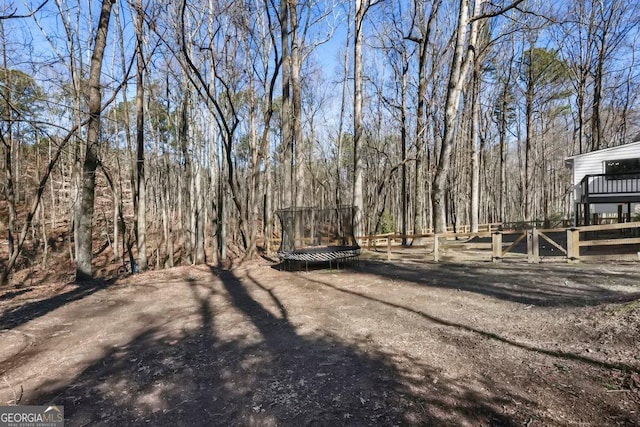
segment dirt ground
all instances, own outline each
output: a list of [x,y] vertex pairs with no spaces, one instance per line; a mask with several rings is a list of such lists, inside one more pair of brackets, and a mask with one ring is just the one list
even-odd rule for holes
[[229,271],[207,266],[183,267],[81,286],[62,283],[0,290],[0,404],[64,404],[67,425],[382,425],[467,425],[472,426],[609,425],[640,425],[640,270],[638,262],[624,265],[492,263],[441,263],[365,260],[347,270],[283,271],[269,261],[262,260]]

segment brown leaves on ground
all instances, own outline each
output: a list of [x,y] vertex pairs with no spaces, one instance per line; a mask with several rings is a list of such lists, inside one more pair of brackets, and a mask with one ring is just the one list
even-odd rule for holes
[[10,403],[22,389],[21,404],[63,403],[69,425],[193,424],[294,425],[318,424],[361,425],[426,424],[469,425],[632,425],[640,423],[640,356],[636,350],[640,337],[640,274],[635,266],[444,264],[362,261],[355,269],[285,272],[266,262],[256,262],[230,271],[203,266],[178,268],[130,276],[117,281],[100,281],[82,286],[68,284],[0,290],[0,403]]

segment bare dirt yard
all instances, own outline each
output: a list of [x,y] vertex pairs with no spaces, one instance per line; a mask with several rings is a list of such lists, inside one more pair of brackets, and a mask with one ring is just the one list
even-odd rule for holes
[[364,260],[349,270],[282,271],[266,259],[228,271],[202,265],[151,272],[88,285],[57,283],[0,289],[0,404],[64,404],[68,425],[384,425],[540,426],[545,425],[640,425],[640,269],[638,263],[625,265],[492,263],[440,263]]

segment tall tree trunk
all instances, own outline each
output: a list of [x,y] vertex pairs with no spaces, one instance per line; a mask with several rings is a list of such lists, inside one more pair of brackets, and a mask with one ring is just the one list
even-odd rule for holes
[[529,50],[529,59],[528,61],[525,97],[526,132],[525,139],[525,164],[522,187],[524,194],[524,220],[529,221],[533,220],[532,215],[532,196],[531,169],[533,141],[533,120],[534,84],[532,56],[533,48],[533,44],[531,44]]
[[416,132],[415,145],[416,149],[414,193],[413,202],[413,215],[414,219],[413,228],[413,232],[417,234],[422,233],[425,222],[425,211],[426,205],[424,191],[425,187],[424,183],[423,160],[427,137],[426,104],[428,84],[426,72],[427,71],[428,49],[432,28],[435,21],[441,4],[441,0],[433,1],[428,19],[425,22],[425,0],[420,0],[416,4],[418,23],[420,34],[419,38],[413,41],[417,41],[419,54],[418,61],[418,80]]
[[92,243],[93,221],[95,190],[95,173],[99,162],[98,155],[98,148],[100,129],[101,97],[100,82],[102,64],[107,38],[111,11],[114,0],[103,0],[91,62],[89,82],[89,117],[87,135],[87,147],[83,167],[83,173],[80,203],[82,211],[78,219],[77,265],[76,280],[84,280],[92,278]]
[[210,226],[212,230],[212,251],[213,259],[210,261],[214,264],[220,263],[220,244],[219,225],[221,220],[220,215],[220,207],[218,203],[219,197],[219,185],[218,187],[219,174],[218,167],[220,163],[217,151],[218,146],[217,143],[216,134],[214,126],[210,125],[208,129],[208,138],[209,143],[208,150],[209,157],[208,161],[210,166],[209,169],[209,194],[208,194],[211,213]]
[[136,27],[137,55],[136,98],[136,109],[137,115],[136,119],[137,167],[137,193],[138,197],[137,210],[137,236],[138,266],[141,272],[146,270],[148,265],[146,239],[146,190],[144,150],[144,78],[145,63],[143,49],[144,13],[142,4],[142,0],[137,0],[136,7],[137,18]]
[[120,238],[120,228],[119,224],[120,206],[120,199],[121,197],[118,192],[117,188],[114,187],[113,196],[113,204],[114,208],[113,215],[113,236],[114,234],[113,243],[113,249],[114,261],[118,261],[120,258],[120,252],[119,248]]
[[[166,147],[163,157],[163,168],[164,176],[161,195],[163,204],[163,215],[164,231],[166,258],[164,265],[166,267],[174,267],[174,239],[173,220],[174,208],[171,207],[171,195],[172,181],[170,177],[172,176],[172,166],[169,161],[169,147]],[[169,145],[168,141],[164,141],[165,145]],[[167,81],[167,92],[169,91]],[[166,111],[170,111],[168,107]]]
[[[204,192],[202,185],[204,179],[203,174],[203,168],[201,163],[203,160],[198,154],[197,168],[194,174],[195,189],[194,194],[195,221],[193,229],[194,229],[194,251],[195,249],[194,260],[194,264],[203,264],[205,261],[205,247],[204,243],[205,239],[204,222],[205,215],[204,202]],[[201,147],[195,151],[200,154]]]
[[585,102],[586,92],[586,75],[581,74],[579,79],[579,83],[577,89],[576,99],[577,109],[577,119],[578,147],[578,153],[581,154],[585,151],[586,147],[585,140],[586,140],[585,133],[585,114],[586,106],[585,108],[586,100]]
[[478,232],[479,218],[480,170],[480,164],[478,148],[478,140],[480,112],[480,101],[479,97],[480,87],[479,74],[480,72],[478,63],[475,63],[471,84],[471,89],[472,93],[470,141],[471,147],[471,197],[470,218],[471,232]]
[[[469,0],[459,0],[459,12],[457,21],[456,40],[454,52],[450,69],[445,106],[445,112],[444,133],[439,157],[433,183],[432,201],[434,220],[434,232],[439,233],[446,232],[446,208],[445,203],[447,184],[451,160],[451,154],[454,146],[456,121],[458,116],[460,98],[464,81],[468,72],[469,66],[473,59],[478,29],[478,20],[473,21],[469,31]],[[476,12],[481,9],[484,0],[478,0],[475,4]],[[469,38],[467,41],[467,33],[469,33]]]
[[509,89],[511,85],[511,67],[509,67],[500,95],[500,102],[498,123],[499,133],[500,157],[499,161],[500,167],[500,185],[499,208],[499,222],[506,222],[507,184],[507,176],[506,172],[507,166],[507,139],[508,119],[509,97]]
[[355,13],[354,40],[354,149],[353,153],[354,159],[353,205],[355,209],[353,221],[353,231],[356,236],[361,236],[364,234],[363,219],[364,201],[363,192],[363,183],[364,167],[362,157],[362,126],[363,119],[362,115],[363,99],[363,58],[362,54],[363,34],[363,23],[369,1],[367,0],[356,0]]
[[220,161],[218,168],[218,225],[219,229],[218,233],[219,237],[220,259],[221,263],[227,260],[227,231],[226,212],[227,208],[226,193],[226,189],[224,183],[224,176],[225,172],[224,167],[224,162],[221,158],[225,155],[221,146],[219,155]]
[[300,27],[297,10],[297,0],[288,0],[291,28],[291,64],[292,114],[292,121],[293,145],[295,156],[295,204],[302,207],[304,203],[305,186],[305,173],[304,169],[305,163],[305,141],[303,140],[302,123],[302,91],[300,78],[301,66]]
[[12,162],[12,150],[11,137],[7,138],[7,140],[3,137],[3,143],[5,163],[5,177],[6,181],[5,192],[5,198],[7,202],[9,212],[9,216],[7,226],[7,236],[9,252],[9,258],[11,258],[15,250],[15,239],[14,235],[17,215],[15,200],[14,185]]
[[295,189],[293,183],[293,151],[292,114],[291,83],[291,58],[289,40],[289,0],[281,0],[281,7],[280,17],[281,33],[282,55],[282,93],[281,142],[284,146],[282,158],[283,183],[282,200],[282,207],[290,207],[294,201],[293,193]]
[[591,124],[592,143],[591,150],[600,150],[602,142],[601,140],[602,136],[601,121],[601,109],[602,87],[604,64],[605,56],[604,47],[601,47],[598,53],[598,57],[596,63],[596,67],[594,77],[593,102]]
[[265,251],[268,255],[272,252],[271,241],[273,234],[273,194],[271,156],[270,152],[267,152],[265,158],[265,172],[264,207],[263,219],[264,223],[263,225],[264,245]]
[[[402,244],[406,246],[407,242],[408,204],[407,173],[406,154],[407,156],[407,78],[408,66],[404,65],[408,62],[406,51],[403,51],[403,69],[401,81],[401,167],[401,196],[402,200],[401,207],[401,224]],[[382,206],[381,212],[384,212],[384,206]],[[418,232],[414,227],[414,234]]]
[[191,191],[193,176],[192,172],[191,157],[189,150],[189,112],[191,108],[191,94],[185,81],[183,88],[185,92],[180,109],[180,116],[178,130],[178,143],[181,149],[183,177],[180,190],[181,203],[179,203],[181,215],[178,216],[181,223],[182,240],[184,247],[184,253],[188,263],[192,261],[192,239],[191,234],[193,231],[191,227],[191,200],[194,196]]
[[[249,83],[248,88],[249,104],[249,145],[251,161],[251,165],[248,185],[246,186],[247,244],[244,259],[251,259],[256,255],[257,251],[258,225],[260,205],[261,198],[259,196],[263,176],[261,170],[263,155],[262,145],[258,140],[258,120],[257,116],[258,112],[258,102],[255,89],[256,85],[255,75],[252,73],[248,75]],[[247,67],[250,67],[251,59],[247,54],[246,61]]]
[[6,123],[7,128],[6,135],[1,135],[4,151],[4,158],[5,162],[4,167],[6,183],[5,188],[5,198],[7,202],[9,213],[7,228],[7,237],[9,252],[9,258],[11,258],[15,250],[15,239],[14,235],[16,223],[17,214],[15,194],[15,184],[13,162],[13,152],[14,148],[12,119],[13,115],[11,107],[12,103],[11,98],[11,74],[8,68],[6,46],[5,31],[4,24],[0,21],[0,27],[3,43],[2,59],[3,61],[3,71],[4,75],[2,81],[6,83],[2,85],[4,106],[3,107],[4,115],[1,119]]
[[[349,59],[349,43],[351,35],[351,26],[349,25],[347,29],[347,46],[345,47],[343,68],[344,74],[344,78],[342,84],[341,104],[338,127],[336,154],[336,183],[335,196],[336,206],[340,206],[342,203],[342,195],[343,187],[341,175],[341,163],[343,147],[343,130],[346,105],[346,101],[348,89]],[[349,7],[348,18],[350,19],[352,12],[352,2],[349,2]]]

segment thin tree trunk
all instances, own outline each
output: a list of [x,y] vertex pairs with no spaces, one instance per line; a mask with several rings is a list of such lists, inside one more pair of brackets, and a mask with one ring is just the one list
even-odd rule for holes
[[[402,200],[401,207],[401,223],[402,245],[407,245],[407,239],[408,207],[407,170],[406,159],[407,151],[407,75],[408,67],[403,64],[403,71],[401,81],[401,163],[401,196]],[[414,233],[418,233],[418,232],[414,226]],[[384,212],[384,205],[381,211]],[[402,53],[406,56],[405,52]]]
[[87,147],[83,167],[83,173],[80,203],[82,212],[78,220],[77,262],[76,279],[81,280],[91,279],[93,275],[91,263],[92,259],[92,241],[95,188],[95,173],[99,162],[98,155],[98,149],[100,130],[101,98],[100,81],[102,62],[107,39],[110,15],[112,6],[115,0],[103,0],[91,63],[89,82],[89,120],[87,134]]
[[140,271],[144,271],[148,268],[146,237],[147,233],[146,220],[146,204],[147,200],[146,189],[144,149],[144,76],[145,63],[143,49],[144,13],[142,4],[142,0],[137,0],[136,6],[137,20],[135,29],[136,33],[137,49],[136,53],[137,59],[136,94],[136,133],[137,153],[136,157],[137,171],[137,193],[138,197],[137,210],[137,237],[138,267]]
[[300,39],[299,30],[299,23],[297,11],[297,0],[288,0],[291,28],[291,77],[292,100],[292,120],[293,145],[295,156],[295,200],[296,206],[303,206],[304,202],[304,196],[306,189],[304,165],[305,167],[305,144],[303,139],[302,126],[302,103],[300,75],[301,67]]
[[[342,90],[340,114],[339,118],[338,129],[336,153],[336,189],[335,198],[337,207],[342,204],[342,195],[343,187],[341,175],[341,163],[343,147],[343,131],[346,102],[348,87],[349,57],[349,43],[351,35],[351,26],[349,25],[347,29],[347,46],[345,47],[343,68],[344,74],[344,78],[342,84]],[[352,2],[349,2],[349,7],[348,18],[350,18],[352,11]]]
[[509,102],[508,104],[509,89],[511,82],[511,68],[509,68],[508,74],[503,86],[500,97],[500,113],[498,126],[499,130],[500,158],[500,187],[499,210],[499,221],[504,222],[506,221],[507,178],[506,170],[507,166],[507,140],[506,142],[508,123],[508,112]]
[[[3,55],[3,71],[4,75],[3,96],[5,105],[3,109],[5,116],[1,119],[6,122],[7,130],[7,136],[1,135],[4,151],[6,188],[5,186],[5,198],[7,202],[9,213],[7,228],[7,237],[9,252],[9,259],[13,256],[15,249],[15,239],[14,235],[16,223],[17,214],[15,194],[15,186],[13,160],[12,154],[14,149],[13,132],[11,101],[11,84],[10,79],[11,75],[8,69],[6,46],[6,42],[4,42],[2,51]],[[2,34],[2,40],[5,41],[5,31],[4,24],[0,21],[0,30]]]
[[[194,194],[195,202],[195,222],[194,226],[195,248],[195,255],[194,260],[195,264],[202,264],[205,262],[204,239],[204,198],[202,186],[203,178],[203,168],[201,165],[199,159],[194,179],[195,181],[195,190]],[[200,150],[195,151],[199,152]]]
[[172,174],[171,167],[168,157],[170,155],[166,152],[163,157],[164,168],[163,168],[165,175],[163,182],[163,188],[162,195],[164,232],[165,244],[165,248],[167,259],[164,266],[170,268],[174,266],[174,250],[173,219],[172,210],[170,210],[171,187],[170,178]]
[[478,148],[479,117],[480,113],[480,107],[479,92],[480,88],[479,75],[480,70],[478,64],[475,64],[471,84],[472,95],[470,140],[471,148],[471,216],[470,220],[471,232],[478,232],[479,218],[479,204],[480,182],[480,166]]
[[594,78],[593,101],[591,124],[592,144],[591,150],[600,150],[602,142],[601,139],[602,135],[601,124],[601,108],[602,86],[604,63],[604,46],[598,53]]
[[226,261],[227,257],[227,234],[226,211],[227,210],[226,203],[226,190],[224,186],[224,179],[223,177],[225,173],[224,166],[224,162],[222,158],[224,154],[221,146],[219,169],[218,171],[219,183],[218,193],[219,219],[218,217],[219,231],[220,262]]
[[431,8],[426,24],[424,18],[425,12],[425,0],[416,3],[420,33],[420,38],[416,40],[418,44],[419,57],[418,58],[418,79],[416,132],[415,145],[416,149],[415,174],[413,205],[414,222],[413,225],[413,232],[417,234],[422,233],[425,222],[425,206],[426,208],[424,189],[423,159],[427,140],[426,136],[427,130],[426,104],[428,83],[426,71],[428,56],[428,49],[432,28],[438,13],[441,4],[441,0],[433,1]]
[[361,236],[364,234],[363,219],[364,201],[363,192],[363,184],[364,166],[362,158],[362,123],[363,119],[362,115],[363,99],[363,58],[362,54],[363,34],[363,24],[364,18],[368,4],[368,0],[356,0],[355,15],[354,38],[354,149],[353,153],[354,159],[353,205],[355,209],[353,221],[353,231],[356,236]]
[[293,193],[294,189],[293,180],[293,169],[292,165],[293,159],[292,108],[291,89],[291,58],[289,40],[289,0],[282,0],[280,17],[281,33],[282,55],[282,87],[281,140],[284,145],[282,161],[283,179],[283,189],[282,193],[283,201],[283,207],[290,207],[294,201]]
[[[434,221],[434,229],[436,233],[442,233],[446,231],[446,208],[445,204],[447,183],[450,168],[451,156],[455,139],[455,127],[459,109],[459,105],[462,88],[470,64],[474,56],[474,49],[477,37],[478,21],[474,20],[471,24],[471,30],[468,29],[469,21],[469,0],[460,0],[456,40],[449,77],[445,106],[444,134],[439,157],[434,178],[432,198]],[[476,1],[475,7],[478,12],[482,6],[483,1]],[[469,32],[469,40],[467,41],[467,32]],[[465,49],[468,49],[465,56]]]
[[265,159],[265,180],[264,203],[264,247],[267,255],[271,253],[271,240],[273,233],[273,219],[272,215],[273,205],[272,177],[271,154],[268,152]]
[[533,141],[533,111],[534,93],[533,70],[532,56],[533,46],[532,44],[529,49],[529,64],[527,68],[527,85],[525,95],[526,133],[525,138],[525,166],[522,186],[524,193],[524,221],[532,221],[532,200],[531,169]]

